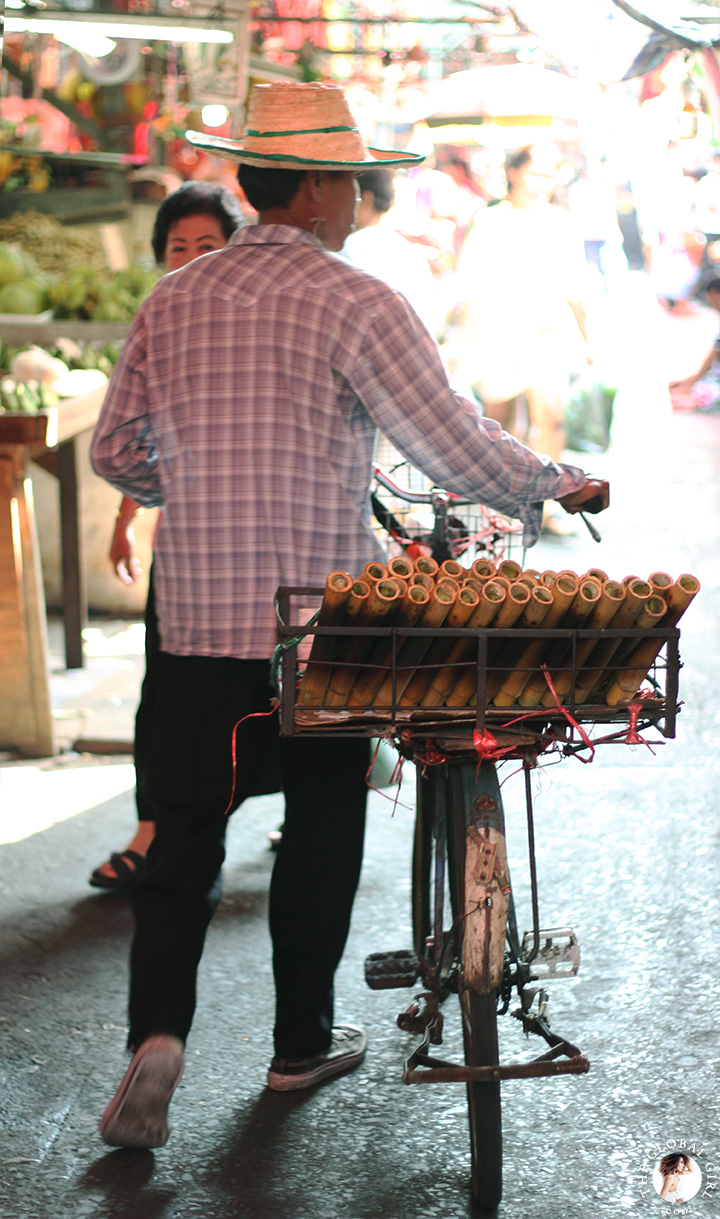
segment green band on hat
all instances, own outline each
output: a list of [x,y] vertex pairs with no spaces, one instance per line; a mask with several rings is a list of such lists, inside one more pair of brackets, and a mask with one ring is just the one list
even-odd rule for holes
[[320,134],[344,132],[359,132],[359,128],[355,126],[336,126],[332,127],[311,129],[298,129],[287,131],[267,131],[245,130],[245,137],[267,138],[284,137],[309,134]]

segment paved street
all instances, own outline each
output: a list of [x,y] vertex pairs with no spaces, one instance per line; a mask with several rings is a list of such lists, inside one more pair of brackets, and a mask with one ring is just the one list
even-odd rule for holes
[[[367,1061],[352,1074],[305,1094],[282,1096],[266,1091],[273,1004],[266,894],[273,860],[265,835],[283,819],[278,796],[249,801],[231,823],[223,902],[211,929],[201,971],[199,1008],[188,1048],[186,1073],[171,1108],[173,1131],[167,1147],[154,1154],[107,1150],[96,1135],[97,1120],[123,1073],[129,912],[125,899],[97,894],[86,885],[90,869],[128,838],[134,810],[127,759],[92,762],[70,759],[38,778],[38,767],[10,766],[0,772],[10,812],[21,825],[2,849],[2,1005],[0,1009],[0,1214],[6,1219],[462,1219],[473,1215],[463,1085],[403,1086],[399,1072],[412,1040],[394,1025],[409,992],[370,992],[361,969],[367,952],[408,946],[412,783],[404,783],[396,808],[392,792],[371,795],[367,854],[349,947],[338,977],[339,1017],[364,1024],[370,1037]],[[545,926],[573,925],[580,938],[583,964],[576,980],[552,986],[551,1024],[590,1056],[589,1075],[503,1084],[505,1192],[500,1219],[596,1219],[664,1213],[646,1174],[670,1141],[693,1143],[705,1176],[701,1192],[677,1214],[716,1215],[711,1168],[720,1155],[718,1084],[720,905],[717,787],[720,716],[720,414],[671,413],[663,385],[698,365],[717,330],[714,314],[672,319],[657,311],[643,276],[629,276],[608,296],[597,323],[622,372],[611,452],[585,464],[612,479],[612,506],[599,522],[604,541],[598,546],[585,534],[563,542],[543,541],[533,555],[535,567],[604,568],[614,579],[659,569],[697,574],[703,589],[682,625],[681,711],[677,739],[657,747],[608,747],[588,766],[570,758],[535,775],[541,919]],[[510,857],[524,925],[529,925],[522,778],[516,775],[506,783]],[[524,1044],[519,1026],[506,1017],[502,1031],[505,1057],[530,1057],[543,1047]],[[55,800],[60,821],[23,837],[22,817],[52,820]],[[443,1053],[460,1053],[455,1015]],[[94,801],[88,774],[107,795]]]

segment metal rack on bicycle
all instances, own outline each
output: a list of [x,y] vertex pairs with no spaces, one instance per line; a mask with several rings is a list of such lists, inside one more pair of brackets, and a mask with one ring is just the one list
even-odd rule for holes
[[[279,588],[276,597],[280,643],[280,714],[282,735],[326,734],[395,737],[400,745],[427,737],[449,750],[475,733],[483,738],[489,729],[502,748],[515,748],[519,756],[540,746],[549,748],[560,743],[569,752],[587,747],[588,738],[581,726],[591,724],[603,727],[603,743],[626,743],[627,737],[653,727],[665,738],[675,737],[678,706],[679,630],[673,626],[650,629],[516,628],[429,628],[394,625],[370,626],[324,626],[302,622],[296,608],[321,602],[323,590],[316,587]],[[316,638],[329,643],[322,664],[326,679],[325,691],[305,706],[299,698],[309,659],[302,659],[303,643]],[[448,706],[439,693],[432,701],[433,679],[441,673],[454,690],[462,677],[469,694],[464,705]],[[363,676],[375,674],[379,689],[371,703],[347,705]],[[589,656],[602,642],[608,656],[603,667],[588,670],[598,675],[591,686],[586,679],[587,667],[577,663],[580,654]],[[634,690],[611,705],[604,701],[613,682],[634,672],[637,678]],[[408,677],[422,687],[424,676],[427,689],[419,706],[408,697]],[[499,684],[512,673],[517,694],[504,701]],[[521,657],[532,645],[537,656],[533,663],[512,665],[512,652]],[[657,653],[649,664],[637,654],[642,647]],[[465,644],[463,659],[449,659],[455,645]],[[333,674],[341,674],[340,692],[333,691]],[[447,652],[444,661],[438,657],[437,643]],[[566,692],[560,698],[555,682]]]

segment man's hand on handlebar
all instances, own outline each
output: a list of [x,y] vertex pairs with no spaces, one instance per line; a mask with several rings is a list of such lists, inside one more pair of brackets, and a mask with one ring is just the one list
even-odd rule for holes
[[606,480],[588,477],[584,485],[579,489],[557,500],[566,511],[571,514],[582,512],[597,514],[609,506],[609,484]]

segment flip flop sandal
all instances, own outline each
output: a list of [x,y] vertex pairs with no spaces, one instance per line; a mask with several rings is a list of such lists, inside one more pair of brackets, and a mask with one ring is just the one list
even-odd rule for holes
[[103,865],[93,871],[89,880],[90,885],[98,888],[120,892],[124,892],[130,889],[143,878],[147,870],[147,862],[144,856],[133,850],[129,850],[119,853],[113,853],[108,861],[114,870],[116,876],[110,876],[101,871]]

